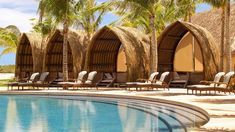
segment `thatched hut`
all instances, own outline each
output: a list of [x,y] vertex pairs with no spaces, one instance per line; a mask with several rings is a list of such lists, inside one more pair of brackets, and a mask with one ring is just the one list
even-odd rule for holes
[[[86,51],[86,41],[84,33],[80,32],[76,32],[70,31],[68,37],[68,66],[69,78],[76,78],[79,71],[80,71],[84,68]],[[61,30],[56,30],[51,37],[50,37],[45,50],[44,65],[44,71],[46,71],[50,72],[50,78],[54,78],[58,76],[61,71],[62,74],[63,70],[62,71],[63,63],[63,34]]]
[[43,58],[41,58],[42,54],[42,50],[43,50],[41,45],[42,39],[40,34],[32,33],[23,33],[21,36],[20,40],[17,47],[16,58],[16,62],[15,77],[19,79],[21,79],[27,76],[30,76],[26,74],[31,74],[34,72],[41,72],[42,68]]
[[[145,35],[136,29],[132,28],[122,27],[108,27],[106,26],[96,32],[92,39],[88,49],[87,65],[89,70],[95,70],[99,72],[119,72],[118,69],[121,69],[126,75],[126,80],[122,81],[134,81],[138,78],[142,78],[148,75],[150,70],[149,65],[149,39],[147,35]],[[126,67],[122,65],[125,64],[121,62],[123,57],[123,62],[126,62]],[[123,66],[122,67],[117,66]]]
[[[210,33],[205,29],[197,25],[191,23],[185,22],[176,21],[176,22],[170,25],[164,30],[159,38],[158,43],[158,67],[159,71],[174,71],[174,61],[177,47],[184,36],[188,33],[190,33],[196,41],[199,47],[200,48],[196,50],[200,50],[202,58],[203,68],[203,75],[205,79],[209,79],[213,78],[213,77],[218,70],[220,56],[219,52],[218,45],[215,44],[214,39]],[[192,59],[193,61],[193,58],[188,58],[188,57],[188,53],[183,55],[187,57],[185,60],[187,59]],[[184,61],[182,58],[180,62]]]
[[[216,44],[219,45],[221,44],[221,23],[222,25],[221,19],[221,15],[222,11],[223,10],[214,8],[215,9],[213,9],[209,11],[204,12],[195,14],[192,18],[192,23],[196,24],[200,26],[201,26],[206,29],[212,34],[215,39]],[[235,53],[235,21],[235,17],[230,17],[230,35],[231,49],[233,53]],[[235,4],[232,4],[231,7],[231,11],[230,15],[233,16],[235,16]],[[233,64],[235,67],[235,54],[233,54],[232,53],[233,59]]]

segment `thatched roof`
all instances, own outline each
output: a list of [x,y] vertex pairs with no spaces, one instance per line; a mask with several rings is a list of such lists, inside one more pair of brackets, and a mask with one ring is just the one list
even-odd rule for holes
[[[70,77],[77,77],[77,73],[83,69],[84,68],[86,52],[86,48],[87,44],[84,33],[80,32],[78,32],[70,31],[68,37],[68,65]],[[55,73],[62,72],[63,56],[63,34],[61,30],[56,30],[51,37],[48,42],[46,47],[45,54],[44,71],[48,71],[52,74]]]
[[34,33],[23,33],[20,38],[17,48],[16,57],[16,71],[15,76],[20,78],[24,75],[21,75],[21,73],[30,72],[30,73],[35,72],[40,72],[42,67],[42,59],[38,59],[42,56],[42,50],[41,43],[42,39],[40,34]]
[[126,56],[128,80],[130,81],[134,81],[138,78],[147,76],[150,70],[149,65],[149,40],[148,36],[133,28],[121,27],[108,27],[106,26],[96,32],[92,39],[88,49],[88,57],[87,61],[88,69],[91,70],[96,70],[99,72],[116,72],[117,68],[117,57],[120,46],[122,46],[124,50]]
[[[222,13],[221,9],[212,9],[212,10],[196,14],[192,17],[192,23],[199,25],[205,28],[212,34],[215,39],[215,41],[219,46],[221,42],[221,13]],[[234,41],[235,35],[235,4],[232,4],[231,7],[230,27],[230,38],[233,45],[232,46],[232,51],[234,51],[235,49],[235,45]]]
[[159,71],[173,71],[174,67],[174,63],[173,65],[174,59],[175,51],[178,44],[184,35],[188,32],[189,32],[194,36],[198,43],[202,53],[203,59],[204,73],[204,77],[207,79],[213,78],[213,77],[218,70],[220,56],[218,48],[218,45],[216,45],[214,39],[210,33],[205,29],[197,25],[191,23],[185,22],[176,21],[176,22],[170,25],[164,30],[159,38],[158,43],[158,67]]

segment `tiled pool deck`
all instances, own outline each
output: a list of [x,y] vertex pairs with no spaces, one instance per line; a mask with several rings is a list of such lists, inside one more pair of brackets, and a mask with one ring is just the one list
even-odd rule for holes
[[[201,95],[203,96],[195,95],[187,95],[187,94],[185,89],[170,89],[170,91],[165,91],[161,90],[157,91],[128,91],[121,89],[115,89],[105,88],[107,89],[93,90],[58,90],[54,89],[48,90],[36,90],[14,91],[10,91],[10,93],[25,93],[42,94],[40,93],[47,94],[53,93],[64,94],[88,94],[109,95],[125,95],[139,97],[144,97],[157,98],[176,101],[186,103],[197,106],[204,109],[205,110],[209,113],[210,117],[210,121],[205,125],[200,128],[190,131],[196,131],[194,132],[203,131],[212,131],[210,132],[219,131],[235,131],[235,96],[234,94],[228,95],[230,94],[224,95],[226,94],[218,94],[215,96]],[[3,93],[7,93],[6,88],[1,87],[0,90],[0,94]]]

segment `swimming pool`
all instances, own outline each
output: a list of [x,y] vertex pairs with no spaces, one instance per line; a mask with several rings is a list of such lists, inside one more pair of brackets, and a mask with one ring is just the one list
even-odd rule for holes
[[207,116],[200,111],[186,107],[165,103],[160,101],[158,102],[153,102],[145,100],[130,99],[124,98],[97,97],[75,96],[41,96],[19,95],[21,96],[13,95],[0,95],[0,131],[3,132],[52,132],[156,132],[171,132],[169,131],[178,132],[182,132],[187,131],[187,128],[205,124],[209,120]]

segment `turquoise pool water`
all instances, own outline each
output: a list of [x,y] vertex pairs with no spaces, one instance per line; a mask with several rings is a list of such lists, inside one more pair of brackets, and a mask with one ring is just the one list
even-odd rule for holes
[[[0,132],[156,132],[174,131],[181,132],[186,131],[187,122],[189,122],[182,112],[180,117],[177,113],[181,113],[170,106],[158,107],[160,106],[154,107],[150,104],[135,102],[137,101],[117,100],[98,99],[84,98],[86,97],[73,99],[54,97],[21,96],[0,96]],[[194,113],[186,112],[194,116],[197,118]],[[184,112],[186,110],[180,109]],[[181,118],[181,120],[176,119]]]

